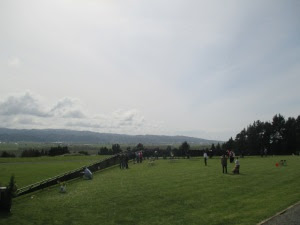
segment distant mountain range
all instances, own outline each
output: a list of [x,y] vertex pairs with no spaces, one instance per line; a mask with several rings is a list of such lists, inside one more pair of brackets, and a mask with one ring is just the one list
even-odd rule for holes
[[186,140],[189,144],[198,145],[211,144],[222,143],[222,141],[210,140],[199,138],[190,137],[184,136],[175,136],[153,135],[128,135],[120,134],[104,133],[100,133],[88,131],[79,131],[60,129],[16,129],[0,128],[0,142],[33,142],[50,143],[54,142],[86,144],[130,144],[134,145],[140,143],[144,145],[148,144],[157,145],[165,145],[180,144]]

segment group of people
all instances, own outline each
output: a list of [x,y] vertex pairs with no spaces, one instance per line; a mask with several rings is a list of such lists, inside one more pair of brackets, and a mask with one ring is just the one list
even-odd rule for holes
[[[235,155],[233,151],[232,151],[227,150],[227,154],[223,154],[221,158],[221,162],[223,173],[227,173],[227,161],[229,157],[231,164],[234,160]],[[125,154],[120,154],[120,169],[129,169],[128,164],[129,158],[128,154],[124,153]],[[89,180],[93,179],[93,175],[91,171],[86,167],[82,173],[83,173],[83,178]],[[143,155],[142,151],[137,151],[135,154],[135,159],[134,163],[142,163],[143,159]],[[240,164],[240,163],[237,156],[235,162],[235,166],[233,170],[231,171],[235,174],[239,174]],[[60,192],[65,194],[66,190],[66,185],[62,182],[60,186]],[[207,166],[208,155],[207,152],[204,152],[203,157],[205,166]],[[154,155],[157,160],[158,156],[158,155],[156,151]]]
[[[223,173],[227,173],[227,162],[228,158],[230,159],[230,163],[232,163],[234,160],[235,155],[233,151],[228,150],[227,153],[228,154],[223,154],[221,158],[221,162]],[[128,154],[124,153],[125,154],[120,154],[120,169],[126,169],[130,168],[128,166],[129,157]],[[135,154],[135,159],[134,163],[142,163],[143,159],[143,155],[142,151],[137,151]],[[86,166],[83,172],[83,178],[86,179],[92,179],[93,177],[93,175],[91,171],[90,171]],[[240,164],[240,163],[237,156],[235,162],[235,166],[233,170],[231,171],[235,174],[239,174]],[[207,152],[204,152],[203,157],[205,166],[207,166],[208,155]],[[61,191],[64,192],[65,188],[65,187],[61,186]],[[158,158],[158,155],[156,151],[155,154],[155,158]]]
[[[222,154],[221,161],[221,162],[223,173],[227,173],[227,162],[228,156],[224,154],[223,156]],[[231,171],[235,174],[239,174],[240,164],[238,157],[237,157],[235,161],[235,166],[233,170]],[[233,160],[232,161],[233,163]]]
[[[234,161],[235,155],[233,151],[228,150],[227,153],[228,154],[223,154],[221,158],[221,162],[222,168],[223,173],[227,173],[227,163],[229,157],[230,163],[233,163]],[[235,174],[239,174],[240,164],[238,157],[236,157],[234,169],[231,171]],[[207,166],[207,162],[208,156],[206,151],[203,155],[204,161],[205,166]]]
[[133,163],[142,163],[143,159],[143,152],[142,151],[139,151],[135,152],[135,162]]
[[268,152],[267,148],[263,148],[265,149],[261,149],[260,153],[262,158],[263,157],[265,156],[266,158],[268,154]]
[[128,166],[129,157],[127,153],[123,153],[125,154],[120,154],[120,169],[126,169],[130,168]]

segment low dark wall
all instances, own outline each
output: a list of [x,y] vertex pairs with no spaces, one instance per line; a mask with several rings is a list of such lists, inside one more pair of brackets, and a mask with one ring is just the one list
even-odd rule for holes
[[78,169],[59,175],[31,185],[21,188],[17,190],[17,197],[26,194],[39,190],[55,185],[56,185],[60,182],[63,182],[78,178],[83,176],[82,171],[87,167],[90,171],[95,172],[100,170],[105,169],[114,165],[119,164],[120,160],[120,159],[119,155],[115,155],[111,157],[103,160],[99,162],[86,166],[82,167]]

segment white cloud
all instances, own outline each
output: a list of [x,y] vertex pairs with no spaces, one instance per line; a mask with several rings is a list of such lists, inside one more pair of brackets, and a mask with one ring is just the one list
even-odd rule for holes
[[77,99],[68,98],[64,98],[64,99],[58,101],[58,103],[50,110],[50,114],[54,116],[68,118],[82,118],[86,117],[81,108],[80,101]]
[[142,125],[144,121],[144,117],[142,116],[138,110],[134,109],[130,110],[117,110],[111,115],[113,115],[112,119],[118,124],[121,126],[135,126]]
[[36,96],[29,92],[20,95],[16,95],[10,96],[3,101],[0,102],[0,115],[4,115],[8,116],[13,115],[31,115],[39,117],[48,117],[49,115],[43,108],[38,99]]
[[8,65],[9,67],[18,68],[20,67],[22,63],[20,59],[18,57],[14,57],[8,60]]
[[141,113],[141,112],[135,109],[127,110],[120,109],[116,110],[110,114],[103,115],[94,115],[96,116],[80,119],[72,119],[65,123],[66,127],[70,127],[73,129],[78,129],[80,130],[85,129],[89,129],[94,131],[109,132],[115,133],[138,134],[156,133],[161,131],[162,127],[158,122],[153,122],[147,121]]
[[3,126],[11,128],[37,128],[41,129],[54,128],[69,128],[79,130],[91,130],[99,132],[105,132],[124,133],[135,134],[151,132],[157,133],[161,127],[158,123],[146,121],[140,111],[135,109],[127,110],[120,109],[108,114],[103,114],[93,115],[81,112],[82,105],[79,99],[75,99],[66,97],[60,100],[49,110],[45,110],[45,108],[39,101],[36,95],[30,92],[25,92],[27,93],[7,97],[4,101],[0,103],[0,122]]

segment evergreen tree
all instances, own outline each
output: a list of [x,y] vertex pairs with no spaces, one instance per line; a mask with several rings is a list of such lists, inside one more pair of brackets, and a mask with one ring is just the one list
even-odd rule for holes
[[121,148],[119,144],[113,144],[112,147],[112,152],[113,154],[117,154],[121,152],[122,152]]
[[186,141],[184,142],[183,142],[179,148],[182,153],[182,155],[187,156],[185,157],[189,158],[189,154],[190,146]]
[[273,131],[271,135],[272,148],[273,154],[282,154],[283,152],[283,141],[285,130],[285,120],[283,116],[279,114],[273,117],[272,126],[272,131]]
[[289,117],[287,121],[282,115],[279,114],[274,116],[272,122],[262,122],[258,120],[249,125],[247,129],[243,129],[240,133],[237,134],[235,140],[231,138],[226,142],[222,146],[223,149],[231,149],[235,148],[236,152],[242,154],[247,154],[256,155],[261,153],[266,148],[270,154],[290,154],[300,152],[300,116],[297,117],[297,119]]

